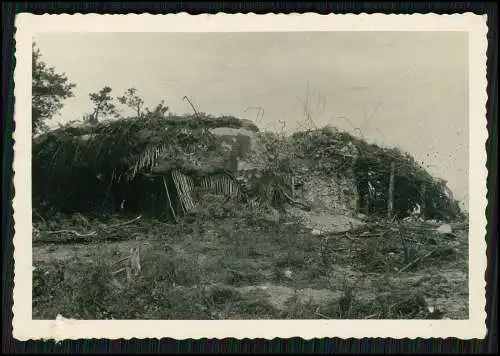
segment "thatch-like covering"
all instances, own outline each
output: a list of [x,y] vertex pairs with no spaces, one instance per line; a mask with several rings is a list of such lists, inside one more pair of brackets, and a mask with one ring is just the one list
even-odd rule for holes
[[244,128],[253,131],[259,131],[255,125],[232,117],[222,117],[216,118],[205,115],[201,116],[172,116],[163,119],[153,118],[130,118],[100,123],[96,125],[66,126],[47,133],[36,138],[33,143],[33,193],[35,201],[43,202],[67,210],[91,209],[102,203],[110,201],[110,197],[120,190],[133,188],[139,191],[144,189],[144,177],[151,175],[161,175],[174,169],[189,174],[213,174],[224,170],[227,158],[230,153],[222,147],[216,136],[210,133],[210,129],[220,127]]

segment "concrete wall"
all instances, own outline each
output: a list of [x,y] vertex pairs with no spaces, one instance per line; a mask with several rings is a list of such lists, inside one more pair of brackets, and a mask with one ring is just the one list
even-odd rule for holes
[[227,167],[232,171],[245,170],[255,168],[248,160],[249,156],[258,144],[258,137],[256,132],[243,128],[238,129],[230,128],[217,128],[210,130],[211,133],[219,137],[223,143],[228,145],[232,148],[229,157]]
[[322,211],[336,213],[354,212],[357,208],[358,194],[355,182],[354,175],[350,174],[344,175],[327,177],[321,176],[311,176],[305,180],[303,185],[297,193],[301,196],[314,211]]

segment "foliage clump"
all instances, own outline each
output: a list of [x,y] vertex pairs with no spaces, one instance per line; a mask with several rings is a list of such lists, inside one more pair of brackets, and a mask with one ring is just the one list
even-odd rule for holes
[[374,195],[369,214],[386,215],[389,185],[391,170],[391,163],[394,163],[394,212],[401,217],[407,216],[417,204],[425,206],[426,218],[432,218],[445,220],[463,217],[458,203],[453,196],[445,181],[435,178],[416,162],[413,157],[397,148],[388,148],[369,143],[353,136],[348,133],[327,127],[320,129],[296,133],[292,136],[301,157],[306,158],[313,163],[313,170],[322,172],[330,176],[349,173],[354,174],[361,201],[369,194],[368,183],[373,187]]
[[65,73],[57,73],[54,68],[42,61],[41,51],[37,48],[35,42],[32,45],[32,130],[33,134],[37,134],[46,130],[47,126],[46,121],[54,117],[63,106],[63,100],[74,96],[73,91],[76,85],[70,82]]
[[93,125],[85,125],[77,126],[67,125],[46,133],[34,139],[33,148],[34,196],[36,200],[50,202],[56,206],[70,206],[77,201],[85,205],[87,200],[103,194],[102,199],[111,188],[124,182],[131,181],[145,174],[150,173],[160,158],[173,164],[197,166],[201,156],[217,149],[217,140],[208,128],[219,125],[224,126],[227,120],[222,118],[222,123],[218,123],[217,118],[204,119],[194,116],[177,117],[173,116],[162,119],[148,117],[136,118],[132,117],[118,120],[99,122]]

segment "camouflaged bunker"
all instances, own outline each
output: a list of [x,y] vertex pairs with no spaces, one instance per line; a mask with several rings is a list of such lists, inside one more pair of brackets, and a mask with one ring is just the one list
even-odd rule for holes
[[[387,162],[399,160],[395,189],[395,212],[403,217],[417,201],[428,200],[427,212],[442,211],[449,215],[458,214],[446,189],[413,162],[409,156],[367,144],[333,128],[327,128],[284,136],[261,131],[250,121],[227,116],[217,118],[206,115],[191,116],[170,116],[166,118],[130,118],[100,123],[93,126],[68,126],[47,133],[36,138],[33,144],[33,191],[34,205],[47,206],[67,212],[126,211],[174,219],[181,215],[194,211],[207,194],[221,196],[241,202],[250,201],[279,208],[290,204],[305,210],[317,210],[335,214],[351,214],[359,211],[371,213],[384,212],[386,204],[378,202],[386,200],[388,179]],[[419,189],[424,182],[428,187],[424,198]]]

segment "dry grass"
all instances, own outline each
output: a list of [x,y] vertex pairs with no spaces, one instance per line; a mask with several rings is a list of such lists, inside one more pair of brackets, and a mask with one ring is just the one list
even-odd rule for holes
[[[344,235],[314,236],[296,221],[283,219],[276,221],[266,220],[265,213],[225,207],[217,219],[189,217],[174,226],[155,219],[142,218],[126,225],[120,225],[131,217],[88,218],[88,228],[62,215],[57,220],[37,225],[42,237],[33,244],[34,265],[33,280],[33,315],[35,319],[54,319],[58,313],[70,318],[95,319],[269,319],[284,318],[307,319],[332,318],[336,319],[433,318],[445,317],[462,319],[468,317],[467,266],[467,239],[464,233],[453,237],[432,236],[424,227],[408,224],[392,231],[389,225],[381,223]],[[99,231],[96,235],[83,241],[62,244],[48,241],[47,230]],[[128,279],[126,271],[114,273],[126,264],[130,249],[139,246],[140,252],[141,273]],[[51,241],[63,241],[64,236],[75,235],[65,232],[50,235]],[[403,271],[399,271],[419,257],[423,259]],[[402,243],[401,234],[409,241],[408,245]],[[119,225],[111,230],[105,227],[111,225]]]

